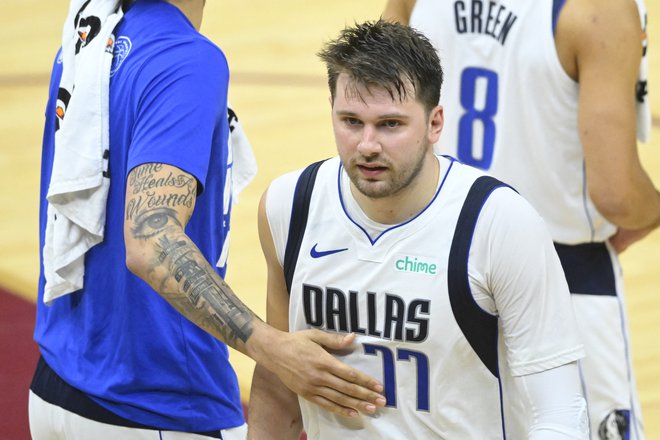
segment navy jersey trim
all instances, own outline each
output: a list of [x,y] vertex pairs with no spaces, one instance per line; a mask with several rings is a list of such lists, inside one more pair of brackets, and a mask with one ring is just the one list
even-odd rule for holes
[[564,5],[566,0],[553,0],[552,15],[552,24],[553,36],[556,32],[556,28],[558,20],[558,17]]
[[481,176],[472,184],[458,218],[448,260],[448,284],[449,296],[453,314],[462,332],[475,352],[484,364],[495,377],[499,378],[498,355],[498,318],[486,312],[475,302],[470,288],[468,274],[468,256],[478,218],[484,203],[495,188],[507,185],[489,176]]
[[433,197],[425,207],[416,215],[402,223],[397,224],[384,230],[373,239],[363,226],[350,216],[346,208],[343,195],[341,189],[341,182],[343,166],[341,163],[338,168],[337,189],[341,206],[345,215],[356,227],[362,231],[369,241],[372,246],[376,244],[377,241],[387,233],[407,225],[415,220],[423,214],[435,201],[439,195],[450,172],[456,160],[452,157],[443,155],[446,159],[450,160],[448,168]]
[[[164,429],[134,422],[117,415],[97,403],[84,393],[65,382],[40,356],[30,388],[33,393],[45,401],[88,419],[107,424],[139,429],[160,430]],[[222,440],[221,430],[207,432],[193,432],[197,434]]]
[[612,259],[605,243],[598,242],[573,245],[555,243],[555,247],[563,268],[571,294],[579,294],[609,296],[617,296],[616,283]]
[[308,218],[309,206],[318,170],[325,160],[310,164],[301,174],[295,188],[289,228],[283,266],[287,290],[290,295],[292,281]]

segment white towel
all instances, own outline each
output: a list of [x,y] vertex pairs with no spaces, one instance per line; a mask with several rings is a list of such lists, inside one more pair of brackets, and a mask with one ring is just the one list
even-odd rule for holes
[[[238,203],[238,195],[252,180],[256,174],[257,170],[257,163],[250,143],[237,117],[230,104],[228,104],[228,117],[230,132],[228,143],[228,150],[231,178],[231,194],[224,193],[224,209],[226,214],[231,208],[230,199],[232,204]],[[230,240],[230,231],[226,237],[219,257],[216,263],[216,267],[223,268],[226,266],[228,257]]]
[[647,52],[648,48],[647,25],[647,15],[645,6],[643,0],[636,0],[639,12],[643,34],[642,40],[643,50],[643,55],[640,65],[636,87],[637,117],[637,138],[642,142],[646,143],[650,141],[652,122],[652,117],[649,100],[648,91],[648,59]]
[[232,198],[234,203],[238,202],[238,194],[252,181],[256,174],[257,170],[257,165],[251,144],[245,133],[241,124],[230,104],[228,106],[228,116],[230,131],[229,142],[230,162],[233,163],[232,168]]
[[62,38],[62,51],[63,69],[58,96],[58,129],[55,136],[55,150],[50,184],[47,197],[49,203],[43,257],[46,283],[43,301],[48,305],[53,299],[83,288],[85,254],[90,248],[103,240],[107,196],[110,183],[108,173],[109,132],[108,125],[109,79],[114,43],[113,30],[123,15],[120,0],[71,0],[69,13],[65,21]]

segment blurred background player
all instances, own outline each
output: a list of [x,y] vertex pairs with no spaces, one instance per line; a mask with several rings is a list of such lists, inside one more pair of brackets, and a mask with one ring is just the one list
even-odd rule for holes
[[660,196],[642,167],[637,153],[636,136],[645,141],[651,127],[645,77],[646,58],[646,16],[642,1],[616,0],[604,7],[599,1],[583,0],[529,2],[522,0],[459,0],[451,2],[428,0],[389,0],[383,17],[410,25],[428,35],[445,62],[446,86],[440,101],[447,109],[445,131],[435,151],[457,157],[460,161],[483,169],[517,189],[537,209],[549,226],[568,281],[588,357],[579,362],[589,408],[592,438],[644,438],[640,410],[632,368],[620,265],[616,255],[657,227],[660,222]]

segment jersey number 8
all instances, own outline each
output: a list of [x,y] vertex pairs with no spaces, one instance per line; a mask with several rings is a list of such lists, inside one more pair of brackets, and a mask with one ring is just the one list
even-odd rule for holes
[[[471,67],[463,70],[461,77],[461,89],[460,102],[465,111],[459,121],[457,157],[461,162],[485,170],[489,169],[492,162],[496,131],[495,123],[493,119],[497,112],[498,102],[498,77],[496,72],[480,68]],[[483,134],[480,155],[474,145],[475,132],[481,127]],[[477,97],[483,102],[477,109]],[[485,95],[482,91],[485,86]],[[478,88],[480,93],[476,92]]]

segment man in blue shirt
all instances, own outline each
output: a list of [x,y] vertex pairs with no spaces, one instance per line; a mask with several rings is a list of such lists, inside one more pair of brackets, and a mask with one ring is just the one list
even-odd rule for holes
[[[140,0],[124,3],[124,16],[114,30],[114,55],[110,71],[109,96],[109,147],[104,178],[109,180],[104,239],[84,254],[84,287],[55,299],[43,301],[48,279],[42,255],[35,337],[42,354],[30,391],[30,420],[33,439],[53,438],[58,432],[66,438],[166,438],[195,433],[212,438],[239,438],[245,435],[245,425],[236,376],[229,363],[226,343],[274,372],[296,392],[329,410],[350,416],[360,411],[371,413],[385,402],[378,393],[383,388],[373,379],[336,361],[320,347],[339,348],[351,343],[352,336],[343,339],[316,331],[291,334],[271,329],[249,310],[223,281],[227,265],[223,258],[230,222],[232,158],[228,148],[227,90],[229,71],[223,51],[199,33],[204,0]],[[47,198],[56,154],[55,138],[63,116],[62,107],[70,91],[62,90],[62,53],[54,64],[44,130],[40,214],[40,245],[44,247],[49,214]],[[93,36],[92,19],[75,17],[83,47]]]

